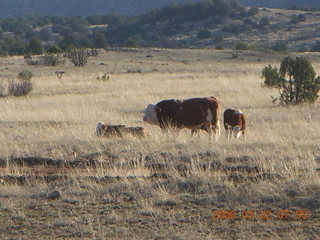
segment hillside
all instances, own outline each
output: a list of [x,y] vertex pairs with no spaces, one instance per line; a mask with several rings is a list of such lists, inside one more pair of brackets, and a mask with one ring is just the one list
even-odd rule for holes
[[[106,15],[111,13],[115,13],[121,15],[136,16],[147,12],[153,9],[162,7],[172,3],[177,4],[181,4],[193,2],[198,2],[202,0],[198,0],[134,0],[90,0],[92,1],[80,0],[76,1],[72,0],[57,0],[53,1],[49,0],[34,0],[30,1],[26,0],[0,0],[0,17],[11,17],[34,16],[84,16],[97,15],[101,14]],[[243,5],[248,6],[266,7],[275,8],[288,8],[294,5],[301,7],[320,7],[320,2],[317,0],[306,0],[302,1],[296,0],[282,0],[284,1],[272,0],[268,1],[264,0],[239,0]]]
[[[319,51],[320,35],[318,30],[320,22],[320,16],[318,11],[303,10],[294,10],[248,7],[243,7],[238,1],[227,0],[223,1],[205,1],[183,4],[175,4],[153,10],[138,16],[122,16],[114,14],[83,17],[61,17],[57,16],[49,17],[8,18],[0,19],[0,56],[11,55],[40,54],[54,47],[58,51],[67,51],[74,47],[78,48],[147,47],[172,48],[193,48],[249,50],[253,49],[283,51],[297,51],[301,52],[310,51]],[[41,45],[45,48],[34,51],[32,43]]]
[[316,0],[303,0],[305,1],[297,0],[281,0],[283,1],[275,0],[240,0],[241,3],[246,6],[266,7],[273,8],[289,8],[293,6],[303,7],[308,8],[314,8],[312,7],[319,8],[320,6],[320,1]]
[[[216,48],[223,41],[223,47],[244,50],[251,48],[260,49],[272,49],[278,51],[311,51],[320,40],[319,26],[320,22],[320,17],[319,12],[314,12],[267,8],[259,10],[259,12],[253,16],[244,17],[240,19],[227,20],[223,21],[219,24],[210,23],[210,21],[198,22],[193,25],[193,30],[185,34],[182,31],[180,35],[175,36],[176,40],[190,46],[200,48]],[[206,39],[202,39],[198,37],[199,29],[207,29],[210,33],[210,37]],[[284,49],[279,49],[282,45]],[[297,20],[301,17],[302,21]],[[244,43],[242,47],[240,43]]]
[[[313,11],[303,11],[280,9],[265,8],[260,10],[253,8],[244,8],[239,5],[230,7],[231,5],[226,6],[220,5],[225,11],[221,11],[213,12],[218,7],[210,4],[198,3],[192,8],[200,11],[191,11],[184,14],[185,9],[165,8],[161,10],[144,15],[136,23],[115,29],[106,33],[107,39],[111,45],[125,45],[127,38],[135,38],[143,48],[152,46],[174,48],[211,48],[222,49],[227,48],[239,50],[258,49],[262,50],[271,49],[277,51],[312,51],[320,40],[320,34],[318,30],[320,22],[320,17],[319,12]],[[211,9],[210,15],[206,15],[205,9]],[[172,17],[169,13],[173,12]]]

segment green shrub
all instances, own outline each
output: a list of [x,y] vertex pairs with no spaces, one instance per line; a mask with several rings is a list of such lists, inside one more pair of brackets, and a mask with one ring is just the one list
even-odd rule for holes
[[29,45],[27,47],[27,51],[29,54],[33,54],[37,55],[42,54],[44,50],[42,44],[41,40],[36,37],[32,38],[29,42]]
[[262,77],[266,78],[265,79],[264,84],[269,87],[276,87],[274,88],[280,87],[280,82],[281,82],[279,78],[280,78],[279,74],[278,69],[277,67],[273,67],[270,65],[269,65],[263,69],[262,72]]
[[52,54],[56,54],[62,52],[61,48],[57,45],[55,44],[56,45],[51,45],[47,51],[48,53]]
[[257,7],[250,7],[250,8],[247,14],[249,16],[253,16],[258,14],[259,12],[259,8]]
[[244,42],[237,42],[235,45],[235,49],[238,50],[248,50],[252,48],[248,43]]
[[311,51],[314,52],[320,52],[320,41],[317,41],[313,47],[312,47]]
[[239,57],[239,53],[237,51],[233,51],[231,55],[232,56],[230,57],[235,59]]
[[219,42],[215,43],[215,49],[220,50],[224,50],[224,42],[222,41],[223,42]]
[[138,48],[139,46],[139,41],[137,39],[129,38],[126,43],[125,47],[128,48]]
[[222,30],[225,32],[234,33],[238,33],[242,31],[242,26],[238,24],[232,23],[233,24],[225,25],[222,27]]
[[262,17],[259,22],[259,26],[262,27],[262,28],[270,25],[270,21],[268,17]]
[[262,75],[265,79],[264,84],[267,86],[276,88],[279,90],[280,96],[276,98],[272,98],[280,101],[280,103],[285,105],[292,104],[300,104],[306,102],[310,103],[314,103],[318,98],[318,93],[320,90],[320,77],[316,78],[316,74],[310,62],[306,58],[302,57],[293,58],[291,57],[285,57],[282,62],[279,71],[275,66],[274,68],[270,65],[266,67],[262,70]]
[[296,24],[302,22],[306,22],[306,16],[303,14],[297,14],[299,15],[295,15],[291,16],[291,20],[289,21],[293,24]]
[[288,48],[287,49],[287,45],[284,41],[281,41],[277,42],[274,46],[270,47],[272,48],[272,50],[279,52],[287,52]]
[[30,81],[33,76],[33,73],[31,71],[27,70],[24,70],[20,71],[18,75],[18,79],[23,80]]
[[204,39],[211,38],[211,34],[210,31],[206,30],[200,30],[197,35],[198,38]]

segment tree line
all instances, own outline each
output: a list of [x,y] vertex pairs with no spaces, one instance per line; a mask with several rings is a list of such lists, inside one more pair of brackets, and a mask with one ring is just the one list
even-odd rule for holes
[[113,29],[129,24],[135,20],[135,17],[120,16],[115,14],[111,14],[106,16],[102,15],[83,17],[66,17],[56,16],[50,17],[12,18],[0,19],[0,56],[12,55],[35,54],[40,54],[45,51],[55,52],[60,51],[66,51],[72,48],[84,47],[87,48],[104,48],[108,46],[107,37],[107,32]]
[[[245,9],[237,0],[207,0],[202,2],[182,4],[172,4],[163,8],[155,9],[145,14],[138,16],[121,16],[116,14],[102,15],[98,15],[83,17],[70,17],[54,16],[19,18],[10,18],[0,19],[0,56],[11,55],[40,54],[44,51],[54,52],[61,51],[67,51],[73,48],[100,48],[126,46],[133,47],[138,44],[141,46],[161,46],[161,41],[166,38],[177,34],[183,23],[197,21],[210,18],[214,23],[218,24],[226,18],[232,19],[246,17],[255,11]],[[156,31],[148,31],[148,26],[159,24]]]

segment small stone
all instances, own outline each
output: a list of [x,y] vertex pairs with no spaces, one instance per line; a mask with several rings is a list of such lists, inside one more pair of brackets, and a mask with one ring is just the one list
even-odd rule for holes
[[53,191],[52,193],[48,194],[47,198],[48,196],[48,199],[59,199],[57,198],[61,197],[61,193],[58,191]]

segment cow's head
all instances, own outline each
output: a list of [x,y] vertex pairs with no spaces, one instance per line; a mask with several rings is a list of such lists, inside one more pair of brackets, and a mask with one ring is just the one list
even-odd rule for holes
[[160,125],[159,120],[158,122],[157,112],[158,114],[161,110],[157,105],[153,104],[149,104],[146,109],[145,112],[145,114],[143,118],[143,121],[147,122],[154,125]]
[[242,131],[241,130],[241,126],[237,125],[232,127],[233,134],[236,139],[239,139],[241,135]]

